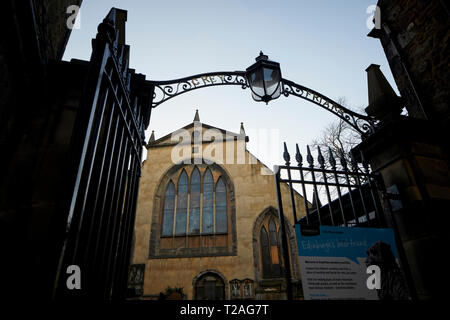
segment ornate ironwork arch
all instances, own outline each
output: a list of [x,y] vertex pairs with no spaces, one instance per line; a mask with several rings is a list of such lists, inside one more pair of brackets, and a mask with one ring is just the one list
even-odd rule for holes
[[[240,85],[242,89],[251,88],[248,82],[246,72],[242,71],[235,71],[233,72],[215,72],[198,74],[193,76],[178,79],[163,81],[150,81],[154,86],[154,90],[152,104],[152,109],[166,101],[181,94],[197,89],[214,86],[223,85]],[[359,114],[341,105],[333,100],[318,92],[283,78],[280,84],[282,87],[282,94],[287,97],[291,95],[298,97],[313,103],[327,110],[342,119],[363,136],[373,133],[377,125],[377,120],[370,116]]]

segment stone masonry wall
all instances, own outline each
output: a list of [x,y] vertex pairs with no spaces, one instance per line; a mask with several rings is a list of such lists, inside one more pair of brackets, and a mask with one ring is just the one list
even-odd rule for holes
[[[403,62],[416,89],[427,118],[441,122],[444,126],[450,122],[449,95],[449,76],[448,72],[449,60],[449,15],[448,6],[442,1],[414,0],[399,0],[395,1],[381,0],[377,3],[381,11],[381,22],[386,23],[391,32],[390,37],[382,36],[381,41],[401,95],[406,99],[408,111],[411,116],[423,118],[423,113],[415,98],[410,82],[401,62]],[[396,49],[389,39],[394,39]],[[401,57],[396,56],[397,49]]]

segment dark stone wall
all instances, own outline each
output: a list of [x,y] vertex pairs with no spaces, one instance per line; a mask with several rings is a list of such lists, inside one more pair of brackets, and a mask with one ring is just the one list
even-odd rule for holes
[[55,59],[60,60],[62,57],[72,29],[67,28],[67,20],[71,15],[73,13],[67,13],[67,8],[72,5],[81,6],[82,0],[40,0],[38,1],[34,1],[36,23],[38,27],[38,36],[42,54],[45,59]]
[[[3,258],[0,267],[0,295],[15,299],[31,288],[34,292],[33,299],[43,299],[50,297],[55,273],[55,267],[61,247],[61,241],[56,241],[65,230],[60,226],[65,220],[57,206],[61,196],[61,180],[66,169],[69,145],[79,101],[87,72],[87,65],[81,62],[72,64],[58,61],[62,56],[71,30],[67,28],[66,21],[70,14],[66,13],[67,6],[73,4],[82,4],[80,0],[66,1],[24,1],[4,0],[0,12],[0,146],[2,153],[0,160],[0,250]],[[54,230],[60,230],[58,235]]]
[[386,30],[382,28],[380,39],[388,60],[394,77],[402,97],[406,100],[408,112],[410,116],[435,120],[445,126],[450,125],[449,92],[449,75],[448,71],[449,59],[449,15],[448,6],[443,1],[415,0],[379,0],[378,5],[381,11],[381,23],[386,24],[391,33],[387,35]]

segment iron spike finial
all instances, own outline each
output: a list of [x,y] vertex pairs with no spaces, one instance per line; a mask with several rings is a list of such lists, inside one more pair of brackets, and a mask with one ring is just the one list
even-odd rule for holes
[[302,166],[303,158],[299,150],[298,144],[296,144],[296,160],[298,164],[299,168],[300,167]]
[[314,163],[314,160],[311,154],[309,145],[307,145],[307,162],[309,163],[310,167],[313,167]]
[[289,153],[287,149],[286,142],[284,142],[284,148],[283,157],[285,161],[287,166],[289,166],[290,162],[290,157]]
[[333,155],[333,153],[331,147],[328,148],[329,156],[329,162],[333,169],[337,168],[336,167],[336,161]]
[[325,166],[325,161],[323,156],[321,152],[320,146],[316,147],[318,148],[318,161],[320,165],[321,168],[324,168]]

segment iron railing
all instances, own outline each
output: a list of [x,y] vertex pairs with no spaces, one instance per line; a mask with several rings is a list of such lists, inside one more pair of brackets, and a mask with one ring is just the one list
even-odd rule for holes
[[[293,292],[290,267],[291,263],[288,251],[288,243],[285,227],[285,214],[290,208],[295,224],[308,225],[319,225],[371,227],[385,227],[385,220],[382,214],[382,209],[379,199],[379,178],[374,174],[370,172],[369,166],[362,155],[362,164],[358,164],[351,155],[346,156],[341,149],[337,153],[328,148],[327,162],[319,146],[317,152],[317,165],[315,162],[309,146],[307,146],[306,160],[308,165],[304,166],[303,157],[297,144],[295,156],[297,165],[291,165],[291,158],[285,142],[283,156],[286,165],[275,166],[275,183],[277,195],[279,217],[282,228],[282,241],[283,257],[286,268],[284,273],[286,284],[287,300],[293,300]],[[289,186],[290,207],[283,205],[281,190],[281,183],[285,183]],[[299,196],[303,199],[304,215],[300,216],[296,200]]]
[[[342,150],[334,151],[328,148],[326,158],[319,146],[317,150],[317,165],[308,145],[306,158],[307,166],[303,165],[303,157],[297,144],[295,158],[298,165],[292,165],[286,143],[284,149],[283,157],[286,165],[276,167],[276,183],[288,183],[290,193],[292,213],[296,223],[312,225],[352,226],[385,227],[378,191],[380,182],[378,176],[370,172],[369,166],[362,155],[362,164],[358,164],[351,155],[346,155]],[[304,200],[304,217],[298,217],[296,204],[294,200],[294,193],[299,193]]]

